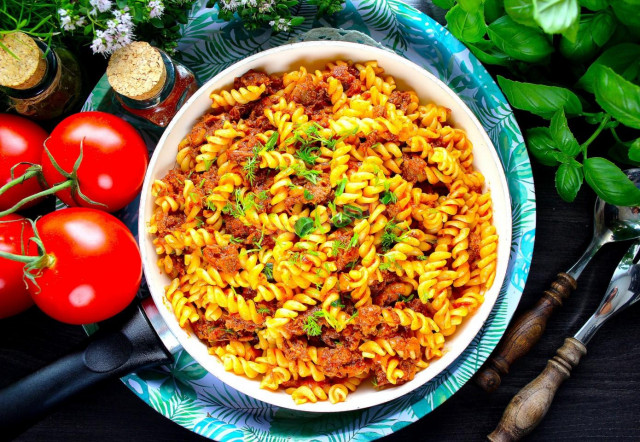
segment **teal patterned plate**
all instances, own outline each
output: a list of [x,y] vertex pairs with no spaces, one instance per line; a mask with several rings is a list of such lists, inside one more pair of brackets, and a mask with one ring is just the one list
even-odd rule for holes
[[[218,19],[216,9],[205,8],[206,0],[201,0],[194,6],[189,23],[183,27],[179,47],[181,60],[194,71],[201,84],[232,64],[252,54],[287,43],[314,28],[327,27],[359,32],[432,72],[452,88],[478,117],[495,145],[506,175],[512,200],[513,232],[510,257],[506,278],[492,312],[479,333],[458,359],[434,379],[411,393],[388,403],[362,410],[335,414],[306,413],[276,407],[251,398],[224,384],[199,365],[185,352],[178,353],[174,364],[125,376],[122,380],[137,396],[166,417],[200,435],[223,442],[312,440],[317,441],[370,441],[392,433],[424,416],[441,404],[464,385],[480,367],[500,340],[519,301],[529,272],[535,236],[535,197],[531,167],[523,139],[512,112],[503,95],[489,74],[473,55],[446,30],[428,16],[396,0],[346,0],[345,10],[330,19],[315,19],[315,7],[302,2],[295,14],[305,16],[305,23],[294,32],[275,35],[268,31],[248,33],[239,22],[228,23]],[[104,76],[91,94],[83,109],[119,113]],[[119,214],[136,234],[138,205],[137,200]],[[162,133],[135,120],[151,150]],[[337,38],[334,33],[325,37],[316,31],[314,39]],[[353,33],[339,31],[341,35],[353,39]]]

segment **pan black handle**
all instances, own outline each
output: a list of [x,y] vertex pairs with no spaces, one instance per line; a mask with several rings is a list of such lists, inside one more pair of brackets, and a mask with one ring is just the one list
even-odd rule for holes
[[124,324],[120,329],[100,331],[91,337],[85,347],[60,359],[0,391],[0,428],[15,433],[24,429],[66,398],[100,381],[114,377],[120,377],[138,369],[171,362],[173,358],[164,346],[138,304],[125,313]]

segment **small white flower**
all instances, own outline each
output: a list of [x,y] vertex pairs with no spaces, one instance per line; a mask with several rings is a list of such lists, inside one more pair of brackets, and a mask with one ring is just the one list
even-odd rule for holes
[[272,7],[274,6],[273,1],[274,0],[266,0],[262,2],[259,7],[259,12],[264,13],[271,11]]
[[61,9],[58,10],[58,13],[61,18],[68,16],[68,14],[67,10],[61,8]]
[[110,29],[116,29],[117,25],[118,27],[118,22],[110,19],[110,20],[107,21],[107,28]]
[[91,48],[94,54],[106,53],[107,48],[103,39],[98,37],[99,38],[96,38],[92,41]]
[[111,9],[112,5],[112,1],[110,0],[90,0],[90,5],[95,9],[93,10],[97,9],[100,12],[105,12]]
[[149,2],[148,6],[150,10],[149,14],[150,18],[157,18],[161,16],[163,14],[165,7],[161,0],[153,0]]
[[242,4],[234,0],[222,0],[221,2],[223,10],[234,11]]

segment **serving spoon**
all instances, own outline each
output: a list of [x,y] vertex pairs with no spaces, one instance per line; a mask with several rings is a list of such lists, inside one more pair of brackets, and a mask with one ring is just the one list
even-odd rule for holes
[[[476,384],[488,392],[496,391],[501,382],[501,377],[507,374],[512,363],[529,352],[541,337],[546,327],[547,321],[556,308],[561,306],[563,301],[577,288],[577,280],[589,262],[604,244],[640,238],[640,207],[621,207],[606,203],[598,197],[594,209],[594,232],[592,240],[583,254],[578,260],[566,273],[562,272],[557,275],[557,279],[532,308],[517,319],[508,329],[494,353],[475,377]],[[640,189],[640,168],[624,171],[636,186]]]
[[640,241],[636,241],[629,249],[616,268],[605,294],[597,310],[573,337],[566,338],[563,346],[558,349],[555,356],[549,360],[543,372],[516,394],[507,407],[501,420],[496,429],[487,438],[493,442],[509,442],[518,440],[530,433],[544,418],[560,385],[569,377],[572,369],[576,366],[587,351],[585,346],[604,323],[613,316],[636,302],[640,299],[640,264],[637,264]]

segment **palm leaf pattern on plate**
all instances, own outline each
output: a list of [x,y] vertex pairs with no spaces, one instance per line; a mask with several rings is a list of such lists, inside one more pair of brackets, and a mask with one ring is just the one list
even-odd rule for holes
[[[428,383],[409,394],[388,403],[363,410],[327,415],[280,409],[249,397],[224,384],[197,364],[184,352],[178,353],[174,364],[160,369],[146,370],[124,377],[123,382],[139,397],[159,412],[194,432],[222,442],[257,441],[280,442],[284,440],[351,441],[370,441],[396,431],[422,417],[444,402],[471,378],[499,341],[518,303],[529,271],[535,235],[535,197],[530,165],[523,139],[510,108],[503,95],[484,68],[461,43],[432,19],[397,0],[346,0],[344,10],[330,18],[315,19],[316,7],[302,1],[296,14],[306,17],[303,27],[290,33],[274,34],[268,29],[249,34],[239,22],[223,22],[217,18],[217,10],[206,7],[207,0],[199,0],[190,14],[190,22],[182,27],[182,38],[179,42],[179,58],[195,72],[200,82],[204,82],[228,66],[254,53],[285,43],[305,30],[328,25],[368,35],[435,74],[450,85],[473,111],[486,129],[503,163],[512,198],[513,236],[507,274],[496,303],[485,324],[469,346],[455,362]],[[93,91],[84,109],[100,109],[118,113],[104,77]],[[141,130],[151,150],[159,135],[143,126]],[[131,211],[120,214],[130,228],[135,228],[136,204]]]

